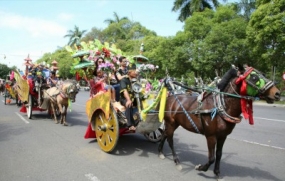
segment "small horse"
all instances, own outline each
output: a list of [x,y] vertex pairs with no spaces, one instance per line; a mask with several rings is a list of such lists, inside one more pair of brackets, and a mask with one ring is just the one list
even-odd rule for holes
[[59,123],[57,119],[56,114],[57,110],[59,111],[61,116],[60,121],[60,123],[64,125],[64,126],[68,126],[68,124],[66,122],[66,117],[67,111],[69,104],[69,99],[71,102],[75,102],[76,96],[76,95],[78,92],[77,85],[76,87],[76,82],[71,80],[66,80],[58,87],[53,87],[46,90],[44,94],[44,98],[49,99],[49,104],[53,114],[55,122],[57,125]]
[[[160,158],[165,158],[163,152],[163,146],[166,139],[172,151],[174,161],[180,170],[182,167],[173,146],[173,139],[174,131],[180,126],[189,131],[205,135],[207,140],[208,152],[208,162],[203,165],[197,165],[195,168],[200,171],[207,171],[211,164],[215,162],[214,173],[218,178],[220,175],[220,163],[222,155],[222,149],[227,137],[232,131],[237,123],[241,121],[240,115],[243,113],[248,116],[246,111],[252,114],[252,110],[246,110],[254,97],[253,96],[257,96],[264,98],[268,103],[272,103],[276,100],[280,100],[280,91],[274,86],[273,82],[267,79],[258,71],[252,68],[246,71],[242,77],[238,78],[237,73],[237,69],[232,68],[226,73],[217,85],[219,89],[213,90],[212,89],[203,96],[203,100],[197,101],[198,96],[188,95],[190,94],[178,95],[174,94],[168,97],[165,108],[165,115],[164,119],[165,123],[165,130],[158,148]],[[252,93],[248,93],[250,89]],[[248,87],[245,89],[245,85]]]

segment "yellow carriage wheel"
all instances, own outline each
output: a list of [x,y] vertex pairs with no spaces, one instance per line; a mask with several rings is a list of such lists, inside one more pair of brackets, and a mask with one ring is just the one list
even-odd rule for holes
[[115,110],[111,109],[109,118],[107,119],[103,111],[98,111],[100,112],[96,115],[95,122],[95,130],[97,141],[97,142],[102,150],[106,152],[111,152],[116,147],[119,137],[119,126]]

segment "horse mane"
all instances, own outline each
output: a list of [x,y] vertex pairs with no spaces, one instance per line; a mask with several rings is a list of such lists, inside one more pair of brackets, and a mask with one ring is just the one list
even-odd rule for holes
[[224,90],[229,82],[232,78],[237,77],[237,70],[234,68],[232,68],[226,72],[219,83],[218,82],[217,87],[221,90],[219,91],[224,91]]

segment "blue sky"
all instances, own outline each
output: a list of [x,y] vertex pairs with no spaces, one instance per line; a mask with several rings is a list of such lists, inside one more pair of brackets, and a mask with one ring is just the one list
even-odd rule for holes
[[[110,18],[114,20],[113,12],[115,12],[121,17],[127,17],[132,20],[140,23],[148,29],[155,31],[158,35],[165,36],[174,36],[178,31],[183,30],[183,23],[177,20],[178,12],[171,12],[173,6],[174,0],[0,0],[0,63],[6,64],[10,67],[14,65],[21,69],[23,68],[23,61],[29,53],[31,59],[35,61],[45,53],[55,51],[58,46],[63,46],[68,43],[68,38],[63,38],[71,28],[72,30],[76,24],[82,30],[90,31],[92,27],[104,29],[108,25],[103,21]],[[5,54],[6,59],[3,58]]]

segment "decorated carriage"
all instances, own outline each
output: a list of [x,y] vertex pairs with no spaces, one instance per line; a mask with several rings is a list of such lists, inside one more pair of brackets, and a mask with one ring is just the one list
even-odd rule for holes
[[86,133],[88,137],[94,133],[98,143],[101,149],[106,152],[111,152],[115,148],[118,141],[120,135],[131,133],[139,133],[143,134],[151,141],[156,142],[161,139],[161,135],[164,130],[163,123],[163,114],[159,117],[159,112],[154,110],[163,98],[166,99],[166,92],[162,87],[159,92],[151,92],[147,95],[143,95],[143,90],[142,83],[138,81],[134,81],[132,85],[132,89],[135,93],[137,104],[133,116],[136,122],[136,131],[129,130],[126,124],[126,117],[124,113],[124,108],[111,104],[111,95],[110,91],[99,93],[97,94],[86,102],[86,111],[88,119],[90,123]]
[[[48,88],[45,79],[49,76],[50,70],[46,68],[42,65],[36,65],[32,64],[32,60],[28,56],[25,60],[24,64],[26,67],[26,75],[19,73],[21,72],[15,71],[14,73],[14,77],[16,81],[16,84],[15,89],[17,90],[18,96],[22,103],[22,107],[19,112],[27,113],[27,116],[30,120],[32,117],[32,112],[35,111],[47,111],[48,109],[47,105],[45,104],[44,103],[43,94],[43,90],[45,90]],[[37,66],[41,66],[39,72],[39,67]]]
[[4,95],[4,104],[7,105],[5,104],[10,104],[11,102],[11,100],[15,100],[16,105],[18,105],[18,100],[19,102],[18,98],[17,91],[16,92],[14,85],[15,87],[15,80],[13,78],[14,75],[8,74],[4,86],[5,86]]
[[[120,135],[131,133],[142,133],[149,141],[158,142],[161,138],[164,129],[163,120],[158,118],[159,114],[155,109],[159,105],[162,95],[162,89],[152,91],[147,88],[147,80],[142,78],[134,79],[132,82],[132,90],[135,94],[137,106],[135,107],[133,116],[135,120],[136,130],[130,130],[127,125],[125,113],[125,107],[118,102],[115,104],[112,103],[112,95],[111,90],[104,90],[104,86],[93,79],[93,74],[96,68],[95,62],[97,61],[98,57],[103,57],[110,60],[103,64],[101,68],[108,69],[108,67],[112,65],[112,60],[115,65],[119,63],[117,55],[122,55],[122,52],[113,45],[110,48],[108,43],[101,44],[97,39],[92,45],[84,43],[86,42],[77,43],[75,48],[76,52],[69,47],[66,50],[72,53],[72,57],[76,59],[76,62],[73,68],[76,72],[76,75],[80,74],[80,76],[87,81],[90,88],[90,97],[86,104],[86,112],[89,123],[85,136],[85,138],[96,138],[99,145],[103,151],[110,152],[115,148]],[[140,64],[139,68],[156,68],[152,66],[145,67],[148,58],[140,54],[136,56],[128,57],[128,59],[132,58],[133,63]],[[117,101],[119,96],[120,91],[117,91],[115,96]]]
[[18,93],[18,95],[23,104],[21,109],[20,112],[27,113],[27,116],[30,120],[32,117],[32,112],[35,111],[45,111],[48,109],[46,108],[42,108],[43,100],[42,96],[44,88],[46,90],[46,86],[42,81],[36,82],[31,78],[26,78],[20,75],[19,72],[15,72],[15,78],[17,82],[16,89]]

